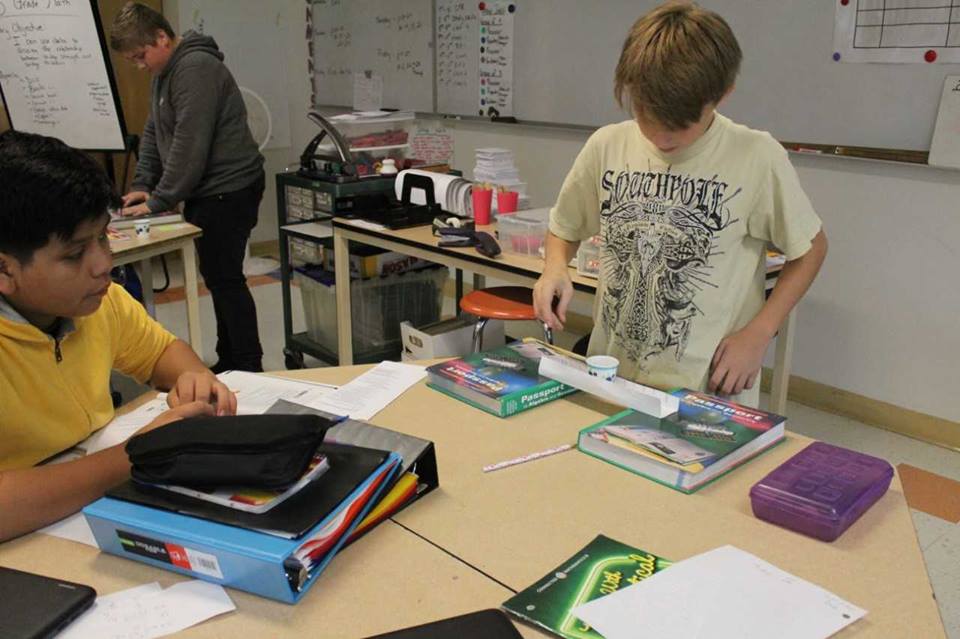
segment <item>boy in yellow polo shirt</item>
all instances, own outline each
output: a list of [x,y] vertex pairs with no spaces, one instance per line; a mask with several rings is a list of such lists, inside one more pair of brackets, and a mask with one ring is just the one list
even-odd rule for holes
[[112,261],[106,233],[110,209],[119,203],[103,171],[89,157],[53,138],[9,131],[0,135],[0,540],[23,534],[71,514],[129,475],[129,462],[121,445],[72,462],[37,466],[40,462],[80,442],[114,418],[108,378],[113,368],[169,392],[168,401],[172,409],[144,428],[149,429],[189,415],[236,413],[236,398],[211,373],[191,349],[150,318],[136,301],[109,279]]

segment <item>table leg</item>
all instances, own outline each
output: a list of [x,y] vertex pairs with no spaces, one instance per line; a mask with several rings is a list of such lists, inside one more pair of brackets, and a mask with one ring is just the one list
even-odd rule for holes
[[774,413],[785,415],[787,404],[788,387],[792,362],[793,342],[793,334],[795,326],[795,317],[796,309],[792,309],[782,324],[776,339],[775,361],[771,384],[770,409]]
[[486,277],[482,275],[474,274],[473,277],[473,290],[479,290],[485,288]]
[[455,305],[454,314],[458,317],[460,314],[460,302],[463,296],[463,270],[458,268],[455,271]]
[[334,228],[333,243],[336,298],[337,310],[337,323],[339,366],[353,365],[352,332],[352,319],[350,285],[349,242],[335,226]]
[[155,319],[156,317],[156,310],[154,301],[152,257],[141,260],[138,264],[139,266],[144,305],[149,315]]
[[184,280],[189,338],[191,346],[199,358],[203,358],[199,304],[197,269],[196,253],[194,241],[191,239],[183,243],[181,250],[184,273]]

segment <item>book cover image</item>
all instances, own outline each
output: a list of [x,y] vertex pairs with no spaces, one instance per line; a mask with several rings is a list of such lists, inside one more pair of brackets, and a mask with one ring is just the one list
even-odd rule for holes
[[527,339],[496,349],[467,355],[428,368],[429,381],[428,385],[504,417],[573,392],[577,389],[539,375],[539,360],[545,354],[552,354],[548,346],[537,340]]
[[670,566],[672,562],[656,555],[619,542],[602,535],[598,536],[570,558],[532,585],[505,602],[502,609],[558,635],[570,639],[603,639],[600,635],[570,612],[578,606],[643,580]]
[[[642,447],[663,458],[684,465],[698,464],[705,467],[752,441],[783,421],[783,417],[764,411],[747,407],[703,393],[684,390],[674,392],[681,400],[678,412],[665,418],[658,418],[636,411],[625,411],[604,422],[597,430],[633,445]],[[698,468],[692,467],[687,472],[698,472]]]
[[783,416],[756,408],[747,407],[725,399],[705,393],[682,389],[671,392],[680,399],[679,420],[691,423],[696,423],[731,426],[738,425],[753,431],[765,431],[780,424],[786,420]]
[[538,373],[539,357],[535,359],[528,357],[529,353],[522,343],[516,348],[512,345],[486,352],[474,353],[438,366],[437,374],[445,376],[454,381],[459,385],[492,398],[500,398],[529,388],[545,380],[541,380]]

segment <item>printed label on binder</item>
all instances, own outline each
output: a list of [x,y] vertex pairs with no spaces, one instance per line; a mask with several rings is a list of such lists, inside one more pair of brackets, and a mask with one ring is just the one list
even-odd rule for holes
[[173,565],[183,569],[219,579],[224,579],[216,556],[174,544],[156,540],[125,531],[117,530],[117,536],[124,550],[131,553]]

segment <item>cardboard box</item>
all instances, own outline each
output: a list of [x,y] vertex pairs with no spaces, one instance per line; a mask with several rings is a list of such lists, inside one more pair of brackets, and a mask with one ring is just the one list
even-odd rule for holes
[[[429,359],[461,356],[471,353],[474,325],[474,321],[464,318],[452,318],[415,328],[408,322],[401,322],[401,337],[404,358],[409,356],[408,360]],[[505,345],[504,326],[503,321],[491,320],[486,325],[483,337],[483,346],[485,350],[499,347]]]

